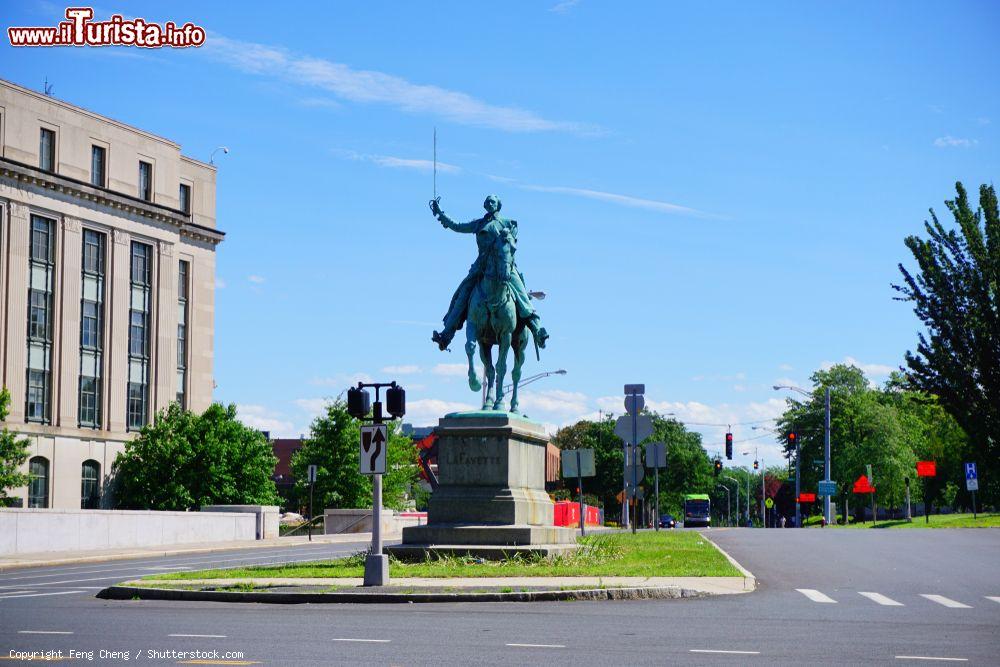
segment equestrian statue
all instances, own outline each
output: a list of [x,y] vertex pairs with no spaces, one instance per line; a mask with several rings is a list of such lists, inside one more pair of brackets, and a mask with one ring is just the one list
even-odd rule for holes
[[[517,222],[500,216],[501,202],[497,195],[489,195],[484,202],[486,213],[483,217],[466,223],[456,223],[441,210],[439,197],[429,201],[431,211],[444,227],[460,233],[475,234],[478,250],[478,257],[456,291],[444,318],[442,331],[433,333],[432,339],[442,351],[448,348],[457,330],[465,323],[466,335],[465,349],[468,359],[468,375],[470,390],[478,392],[483,389],[473,362],[477,344],[487,379],[487,387],[482,410],[504,411],[505,381],[508,351],[514,351],[514,364],[511,374],[510,413],[518,413],[517,391],[528,342],[527,332],[531,333],[536,349],[545,347],[548,335],[531,303],[531,296],[524,286],[524,277],[516,265]],[[499,346],[495,366],[492,355],[492,346]]]

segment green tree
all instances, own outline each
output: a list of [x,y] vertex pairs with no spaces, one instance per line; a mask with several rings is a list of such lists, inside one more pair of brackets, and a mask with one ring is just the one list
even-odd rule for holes
[[279,502],[272,476],[276,462],[270,443],[261,432],[244,425],[237,418],[236,407],[213,404],[201,415],[183,410],[175,402],[157,415],[153,422],[144,427],[117,458],[113,467],[116,483],[115,493],[117,506],[121,508],[162,510],[188,510],[214,504],[254,504],[273,505]]
[[939,398],[941,403],[970,437],[975,459],[980,463],[983,495],[994,502],[1000,495],[1000,327],[1000,212],[994,186],[980,186],[978,211],[973,208],[960,181],[956,186],[957,198],[945,202],[958,229],[945,229],[932,209],[930,222],[925,221],[926,239],[911,235],[904,240],[918,266],[913,274],[900,263],[904,284],[892,286],[914,307],[914,312],[927,328],[927,333],[919,332],[916,352],[907,352],[908,378],[915,388]]
[[[311,425],[310,436],[293,456],[291,465],[301,497],[308,498],[307,468],[311,464],[317,465],[317,475],[314,492],[314,512],[318,513],[327,508],[364,508],[372,506],[372,485],[370,477],[359,473],[360,421],[348,415],[345,402],[338,400],[327,404],[325,413],[317,417]],[[396,422],[388,422],[389,437],[385,473],[382,478],[383,488],[383,506],[393,509],[404,509],[412,498],[419,474],[416,448],[411,439],[400,432]]]
[[[0,433],[0,506],[5,505],[8,498],[7,493],[8,489],[24,486],[30,481],[28,475],[20,472],[21,466],[27,461],[29,454],[29,440],[22,438],[18,438],[4,426]],[[4,387],[0,392],[0,422],[4,422],[9,414],[10,392]]]

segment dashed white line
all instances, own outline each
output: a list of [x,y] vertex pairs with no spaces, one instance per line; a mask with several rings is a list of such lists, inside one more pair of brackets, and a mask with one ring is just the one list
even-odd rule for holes
[[226,635],[208,634],[181,634],[168,634],[168,637],[183,638],[226,638]]
[[760,651],[734,650],[701,649],[690,649],[689,652],[696,653],[723,654],[755,655],[759,655]]
[[340,642],[348,642],[371,643],[389,643],[393,640],[387,639],[380,639],[358,638],[335,638],[331,641]]
[[508,643],[505,645],[509,647],[526,648],[566,648],[566,645],[548,644],[539,644],[517,643]]
[[905,606],[904,604],[899,602],[879,593],[873,592],[859,592],[859,594],[883,606]]
[[75,634],[71,631],[58,631],[36,630],[19,630],[17,634],[28,634],[51,635],[70,635]]
[[987,599],[991,600],[995,602],[1000,603],[1000,596],[983,596]]
[[836,603],[836,601],[819,591],[814,589],[795,589],[799,592],[814,602],[821,603]]
[[971,606],[956,601],[941,595],[933,594],[919,594],[923,597],[946,607],[953,608],[971,608]]
[[921,656],[904,656],[898,655],[894,657],[901,660],[913,660],[936,661],[965,662],[969,660],[967,658],[945,657]]
[[86,592],[82,590],[70,590],[68,591],[64,591],[41,593],[20,594],[14,595],[0,595],[0,599],[6,599],[30,597],[47,596],[71,594],[78,594]]

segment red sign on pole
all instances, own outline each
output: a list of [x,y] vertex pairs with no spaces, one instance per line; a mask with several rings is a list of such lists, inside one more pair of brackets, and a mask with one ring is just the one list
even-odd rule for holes
[[917,475],[919,477],[936,477],[936,461],[918,461],[916,465]]
[[816,498],[816,494],[812,493],[801,493],[798,502],[803,503],[810,502],[815,502]]
[[854,483],[853,488],[853,492],[857,494],[875,493],[875,487],[871,486],[866,475],[861,475]]

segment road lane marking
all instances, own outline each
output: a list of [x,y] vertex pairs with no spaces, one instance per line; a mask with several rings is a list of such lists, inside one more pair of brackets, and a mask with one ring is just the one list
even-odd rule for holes
[[799,592],[814,602],[821,603],[836,603],[836,601],[819,591],[814,589],[795,589]]
[[258,661],[219,660],[199,659],[193,659],[191,660],[179,661],[175,664],[207,665],[245,665],[262,664]]
[[71,594],[77,594],[86,592],[81,590],[70,590],[68,591],[64,591],[41,593],[36,593],[12,595],[0,595],[0,599],[6,599],[30,597],[47,596]]
[[995,602],[1000,603],[1000,596],[984,596],[984,597]]
[[21,593],[30,593],[35,591],[31,589],[25,590],[0,590],[0,595],[11,595]]
[[546,644],[538,644],[516,643],[508,643],[505,645],[509,647],[528,648],[566,648],[566,645]]
[[759,655],[760,651],[731,650],[701,649],[690,649],[689,652],[696,653],[721,654],[757,655]]
[[970,606],[940,595],[934,594],[920,594],[920,596],[946,607],[953,608],[971,608]]
[[168,634],[168,637],[183,638],[226,638],[226,635],[208,634]]
[[54,635],[70,635],[75,634],[71,631],[60,631],[38,630],[19,630],[17,634],[31,634]]
[[873,592],[859,592],[859,594],[881,605],[888,606],[905,606],[904,604],[899,602],[879,593]]
[[389,643],[393,640],[387,639],[378,639],[356,638],[335,638],[331,641],[340,642],[348,642],[371,643]]
[[969,660],[966,658],[944,657],[920,656],[902,656],[898,655],[894,658],[904,660],[914,660],[937,661],[941,661],[964,662]]

